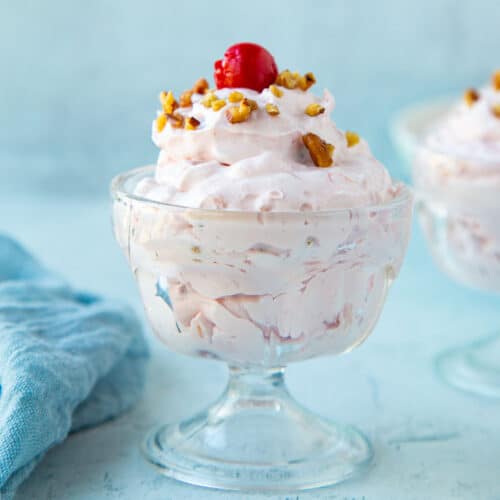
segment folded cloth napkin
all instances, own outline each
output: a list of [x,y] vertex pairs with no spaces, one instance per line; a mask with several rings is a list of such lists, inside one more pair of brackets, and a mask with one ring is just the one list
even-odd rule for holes
[[18,485],[26,478],[48,449],[64,440],[68,433],[92,426],[114,417],[130,407],[139,395],[143,385],[147,351],[140,323],[132,311],[123,305],[88,294],[75,291],[43,267],[17,243],[8,237],[0,235],[0,499],[5,500],[12,498]]

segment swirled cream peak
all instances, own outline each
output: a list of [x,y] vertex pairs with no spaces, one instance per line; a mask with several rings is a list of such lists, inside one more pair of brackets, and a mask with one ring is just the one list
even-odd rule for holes
[[[137,194],[160,201],[191,207],[270,211],[275,210],[317,210],[372,205],[386,202],[394,196],[394,188],[390,177],[384,166],[375,159],[365,141],[353,134],[347,135],[338,129],[329,116],[336,105],[333,96],[326,90],[320,98],[308,91],[271,86],[259,93],[248,89],[222,89],[201,94],[193,93],[190,98],[190,106],[180,107],[160,127],[155,120],[152,129],[153,141],[161,149],[154,178],[144,180],[139,186]],[[309,142],[303,139],[306,135],[315,139]],[[187,129],[189,119],[196,125]],[[332,165],[322,169],[319,165]]]
[[428,142],[431,147],[448,154],[456,154],[465,158],[483,160],[494,160],[500,165],[500,71],[494,74],[490,84],[478,90],[469,89],[464,93],[464,97],[458,102],[447,116],[441,121],[433,132],[429,135]]

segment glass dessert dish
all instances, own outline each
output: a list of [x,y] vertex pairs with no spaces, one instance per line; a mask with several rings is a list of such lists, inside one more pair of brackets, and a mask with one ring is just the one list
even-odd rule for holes
[[208,409],[183,422],[166,424],[151,432],[143,445],[146,457],[166,475],[194,484],[227,489],[272,491],[309,488],[333,484],[359,473],[369,464],[373,453],[367,439],[353,428],[330,422],[303,409],[289,394],[284,383],[284,369],[289,363],[327,354],[345,353],[360,344],[371,332],[382,309],[388,287],[399,271],[408,241],[412,203],[408,189],[395,182],[358,133],[339,130],[330,117],[336,101],[326,89],[320,98],[308,90],[317,82],[313,73],[279,72],[272,54],[256,44],[242,43],[231,46],[214,65],[215,90],[203,77],[176,99],[172,91],[159,93],[161,106],[152,125],[152,140],[161,149],[156,165],[125,173],[112,181],[115,235],[134,273],[152,330],[169,348],[180,353],[225,361],[229,367],[229,382],[223,395]]
[[[439,267],[452,278],[468,287],[500,293],[500,202],[497,197],[500,190],[500,149],[497,159],[459,155],[455,153],[443,152],[424,145],[420,149],[415,162],[414,174],[418,216],[432,254]],[[438,372],[445,381],[456,388],[479,395],[500,398],[500,335],[492,335],[474,342],[466,346],[452,349],[442,354],[437,361]]]
[[411,224],[412,198],[408,188],[400,186],[391,201],[378,205],[317,211],[260,211],[188,208],[158,201],[136,194],[138,185],[154,175],[154,167],[144,167],[119,175],[112,182],[113,216],[116,237],[136,278],[149,322],[156,336],[171,349],[184,354],[221,360],[229,365],[229,382],[223,395],[209,408],[181,423],[168,423],[152,431],[142,446],[146,457],[166,475],[194,484],[218,488],[244,490],[285,490],[318,487],[340,482],[360,472],[371,462],[372,450],[367,438],[351,427],[331,422],[306,410],[290,396],[284,383],[284,368],[289,363],[323,355],[333,355],[350,351],[362,343],[372,331],[383,306],[388,288],[398,273],[407,245]]

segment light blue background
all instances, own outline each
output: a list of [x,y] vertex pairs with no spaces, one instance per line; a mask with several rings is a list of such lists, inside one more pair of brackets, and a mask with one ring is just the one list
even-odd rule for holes
[[211,78],[213,61],[221,56],[227,46],[237,41],[257,41],[270,49],[281,68],[289,67],[302,71],[312,70],[318,78],[318,88],[329,87],[339,102],[333,117],[341,127],[358,130],[369,140],[374,151],[396,175],[400,166],[389,143],[386,124],[393,111],[414,100],[461,90],[466,86],[483,82],[500,62],[500,3],[494,0],[430,0],[418,1],[384,0],[314,1],[294,0],[212,1],[57,0],[0,0],[0,186],[10,192],[25,189],[27,182],[50,193],[105,194],[107,180],[118,171],[156,160],[156,152],[150,141],[150,123],[156,111],[158,90],[171,87],[177,91],[187,88],[202,74]]
[[[134,281],[112,237],[106,198],[109,178],[117,172],[155,160],[157,153],[150,140],[150,124],[156,109],[159,89],[183,90],[201,75],[211,76],[213,63],[232,42],[247,40],[259,42],[271,50],[280,66],[316,73],[319,86],[331,88],[339,103],[333,117],[341,127],[359,130],[396,177],[405,171],[388,139],[388,118],[403,105],[431,97],[460,92],[469,85],[480,85],[500,63],[500,3],[494,0],[350,1],[234,1],[183,2],[124,0],[50,1],[0,0],[0,228],[17,236],[48,264],[79,286],[140,304]],[[373,440],[376,456],[374,468],[367,476],[335,488],[300,495],[300,500],[484,499],[499,500],[500,404],[460,394],[438,381],[432,369],[434,357],[444,349],[476,339],[500,324],[499,298],[468,290],[435,271],[419,231],[415,231],[402,272],[392,289],[380,321],[368,342],[348,356],[318,359],[290,366],[288,380],[293,394],[320,414],[358,425]],[[196,498],[241,500],[242,496],[192,488],[163,478],[145,465],[136,445],[151,424],[186,417],[214,399],[224,386],[225,374],[221,364],[178,356],[154,344],[151,368],[144,401],[122,419],[75,435],[53,450],[21,489],[19,498],[74,500],[127,498],[191,500]],[[279,500],[296,500],[299,496],[291,492]]]

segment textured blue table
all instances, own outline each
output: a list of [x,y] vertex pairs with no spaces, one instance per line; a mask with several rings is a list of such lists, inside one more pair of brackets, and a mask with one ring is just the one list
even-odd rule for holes
[[[378,499],[500,499],[500,402],[485,401],[453,391],[437,380],[432,368],[434,356],[445,347],[465,342],[500,325],[500,310],[497,298],[470,291],[452,283],[435,270],[425,250],[420,233],[416,228],[402,273],[392,289],[382,317],[371,338],[351,354],[335,358],[323,358],[290,366],[288,376],[289,388],[305,405],[326,416],[358,425],[371,439],[376,453],[374,466],[366,476],[329,489],[271,497],[290,500],[303,499],[369,500]],[[44,500],[123,499],[163,500],[174,499],[238,499],[246,496],[188,486],[160,476],[143,461],[137,446],[146,430],[155,423],[182,418],[203,407],[218,395],[226,382],[225,368],[218,363],[184,357],[169,352],[152,339],[153,355],[145,396],[133,411],[120,419],[97,428],[76,434],[52,451],[20,490],[19,498]],[[131,274],[113,239],[110,228],[109,205],[105,202],[18,197],[6,202],[0,214],[0,227],[16,234],[50,265],[60,270],[75,284],[131,301],[141,307]]]

